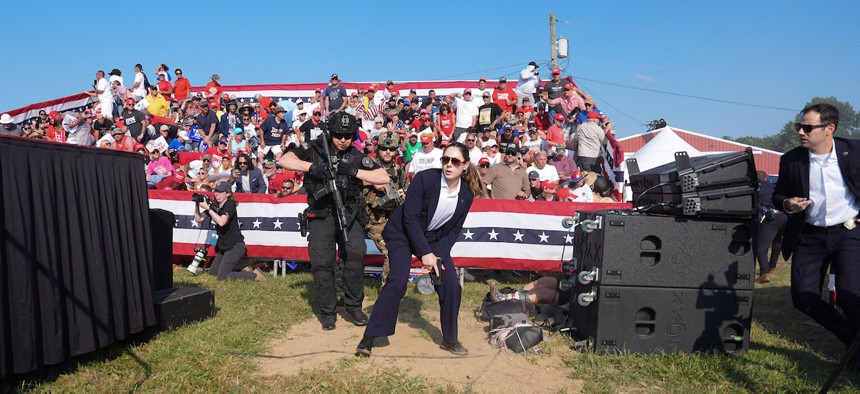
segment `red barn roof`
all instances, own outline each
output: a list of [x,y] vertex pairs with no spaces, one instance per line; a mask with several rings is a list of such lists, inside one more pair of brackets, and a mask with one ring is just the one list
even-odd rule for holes
[[[743,144],[715,137],[697,133],[672,127],[672,129],[676,134],[693,147],[704,153],[709,153],[743,151],[748,145]],[[765,172],[770,175],[778,175],[779,161],[782,153],[763,148],[752,146],[754,153],[754,159],[756,164],[756,168]],[[637,151],[643,146],[657,135],[662,129],[644,133],[618,139],[618,140],[625,152],[632,153]]]

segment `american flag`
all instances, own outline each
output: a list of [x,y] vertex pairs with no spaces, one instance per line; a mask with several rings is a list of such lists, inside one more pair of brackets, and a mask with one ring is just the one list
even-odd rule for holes
[[[631,204],[619,203],[590,203],[510,201],[475,199],[452,254],[456,265],[466,267],[518,270],[559,270],[561,261],[572,258],[573,232],[562,228],[562,220],[578,210],[629,209]],[[254,194],[237,194],[239,222],[248,250],[247,255],[253,257],[304,261],[308,260],[307,239],[300,234],[297,214],[306,208],[306,196],[296,195],[283,198]],[[198,223],[193,220],[194,204],[191,200],[192,191],[149,191],[150,208],[162,209],[175,213],[173,237],[174,255],[194,255],[194,245],[214,244],[216,235],[210,221]],[[369,265],[381,265],[382,257],[372,240],[366,239],[368,254],[364,262]]]

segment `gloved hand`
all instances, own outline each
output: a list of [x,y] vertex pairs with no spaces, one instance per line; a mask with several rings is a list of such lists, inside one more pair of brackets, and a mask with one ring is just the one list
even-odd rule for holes
[[325,173],[324,166],[318,163],[313,163],[310,167],[308,171],[309,174],[314,177],[320,179],[325,179]]
[[337,171],[338,175],[342,175],[351,177],[355,177],[358,172],[358,168],[354,166],[351,162],[344,161],[340,161],[337,165]]

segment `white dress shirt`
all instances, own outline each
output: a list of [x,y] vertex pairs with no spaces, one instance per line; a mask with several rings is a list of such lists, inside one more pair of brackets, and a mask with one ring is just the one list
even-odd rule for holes
[[818,155],[809,151],[809,199],[813,201],[807,208],[806,223],[817,226],[824,227],[840,224],[855,217],[860,209],[856,198],[848,187],[841,173],[838,162],[835,143],[830,153]]
[[443,172],[441,178],[441,184],[439,200],[436,207],[434,214],[428,225],[427,231],[432,231],[439,228],[453,217],[457,207],[460,188],[462,184],[462,180],[458,182],[456,189],[452,192],[449,192],[449,188]]

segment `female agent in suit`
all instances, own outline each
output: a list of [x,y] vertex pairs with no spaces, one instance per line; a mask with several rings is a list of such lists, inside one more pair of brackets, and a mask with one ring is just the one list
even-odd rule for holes
[[[426,272],[434,271],[441,278],[442,284],[436,287],[441,309],[440,314],[443,338],[441,348],[457,355],[466,355],[469,351],[458,341],[458,316],[461,299],[461,289],[450,254],[451,250],[461,231],[474,196],[483,194],[484,187],[476,168],[470,163],[468,148],[460,143],[454,143],[444,150],[442,158],[443,169],[427,169],[416,174],[409,187],[405,204],[395,210],[382,233],[385,243],[389,250],[390,271],[374,307],[365,333],[356,350],[356,356],[370,357],[374,337],[394,335],[400,303],[406,292],[412,255],[419,257]],[[437,268],[437,257],[443,261]]]

